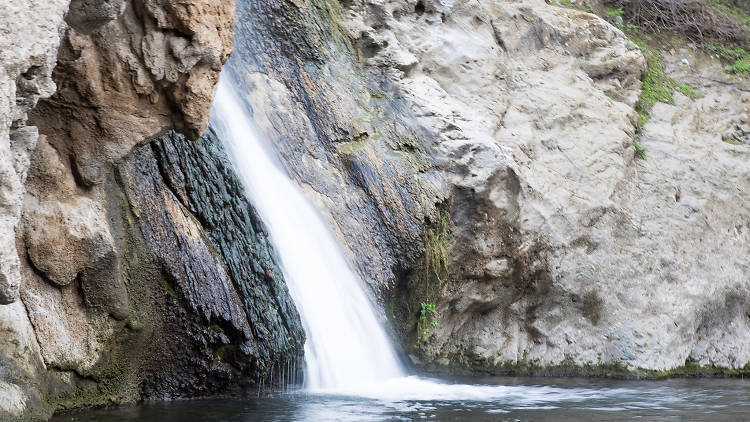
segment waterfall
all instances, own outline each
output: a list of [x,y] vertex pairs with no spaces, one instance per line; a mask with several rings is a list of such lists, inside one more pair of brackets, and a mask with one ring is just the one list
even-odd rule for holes
[[272,150],[239,99],[229,72],[224,72],[214,100],[212,112],[212,125],[225,146],[250,199],[265,223],[279,257],[289,291],[300,313],[307,337],[305,348],[305,387],[310,390],[338,390],[359,385],[369,385],[404,376],[404,371],[383,327],[377,321],[374,310],[363,290],[363,284],[348,265],[341,250],[325,222],[284,171],[277,166],[277,160],[268,152]]

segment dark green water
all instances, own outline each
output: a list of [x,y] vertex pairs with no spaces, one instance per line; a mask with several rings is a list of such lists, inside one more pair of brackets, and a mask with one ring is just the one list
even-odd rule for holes
[[439,384],[418,381],[402,387],[395,385],[380,386],[378,391],[365,389],[348,394],[315,394],[296,392],[260,398],[182,401],[144,404],[138,406],[98,410],[54,417],[54,422],[121,422],[144,421],[184,422],[313,421],[400,421],[423,420],[446,421],[610,421],[633,420],[656,421],[750,421],[750,381],[738,379],[679,379],[659,381],[624,381],[574,378],[515,378],[494,377],[444,381]]

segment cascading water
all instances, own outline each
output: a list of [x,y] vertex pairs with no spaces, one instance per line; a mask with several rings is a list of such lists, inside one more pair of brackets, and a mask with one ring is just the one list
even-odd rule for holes
[[284,172],[278,168],[264,143],[264,138],[257,130],[234,91],[230,76],[225,73],[218,87],[212,111],[212,125],[226,147],[252,201],[268,228],[282,265],[288,287],[302,318],[307,336],[305,347],[305,386],[310,390],[329,389],[336,390],[357,385],[366,385],[403,376],[404,372],[383,328],[379,323],[357,277],[349,267],[331,233],[315,210]]
[[286,174],[277,166],[263,135],[259,132],[238,96],[229,72],[224,72],[213,104],[211,124],[227,150],[251,200],[265,223],[280,259],[290,293],[300,313],[307,337],[305,348],[305,387],[307,391],[373,398],[391,403],[408,400],[473,401],[510,400],[536,402],[548,400],[578,400],[597,398],[597,391],[569,390],[541,387],[530,390],[523,387],[453,384],[407,375],[403,369],[383,327],[378,323],[373,309],[362,288],[362,284],[348,265],[337,243],[322,219]]

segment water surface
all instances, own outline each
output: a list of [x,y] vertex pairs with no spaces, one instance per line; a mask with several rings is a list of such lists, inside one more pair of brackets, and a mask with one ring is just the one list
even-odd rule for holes
[[93,411],[55,417],[54,422],[124,422],[139,421],[196,422],[305,421],[408,421],[415,420],[460,421],[619,421],[627,420],[666,421],[682,420],[722,422],[750,420],[750,382],[739,379],[678,379],[659,381],[629,381],[571,378],[519,378],[497,377],[476,378],[437,382],[427,382],[416,377],[409,377],[399,385],[362,387],[349,394],[296,392],[280,394],[262,398],[180,401],[165,403],[154,403],[131,407]]

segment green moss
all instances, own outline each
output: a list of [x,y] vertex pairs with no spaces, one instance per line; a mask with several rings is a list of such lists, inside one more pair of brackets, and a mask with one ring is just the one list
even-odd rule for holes
[[[679,82],[665,73],[663,64],[658,51],[651,50],[642,38],[637,43],[642,50],[647,60],[648,68],[642,79],[642,91],[638,104],[635,109],[638,114],[638,126],[641,128],[650,120],[652,107],[658,102],[670,104],[674,103],[674,97],[673,92],[676,90],[694,100],[703,96],[695,89],[687,84]],[[636,153],[641,159],[645,153],[645,148],[635,142],[636,149]]]
[[726,67],[725,70],[730,73],[745,73],[750,72],[750,54],[747,56],[741,59],[736,60],[732,65]]
[[439,289],[450,275],[450,259],[452,235],[450,224],[446,214],[441,213],[439,220],[434,227],[427,229],[424,239],[425,256],[424,259],[424,268],[427,273],[425,276],[429,279],[430,283],[435,283]]
[[72,393],[48,398],[45,402],[46,408],[52,413],[61,411],[81,409],[97,407],[102,407],[119,403],[115,396],[108,392],[104,392],[97,389],[91,391],[81,388]]
[[390,306],[388,314],[389,320],[401,338],[403,344],[408,344],[412,352],[419,352],[420,347],[429,339],[431,330],[440,324],[436,321],[437,313],[436,304],[439,303],[443,286],[450,277],[452,234],[452,227],[446,210],[440,210],[437,221],[426,223],[423,236],[424,254],[411,271],[401,279],[398,286],[391,293]]
[[703,97],[703,95],[695,89],[689,85],[682,83],[677,83],[676,87],[679,92],[691,99],[695,100]]
[[723,142],[734,145],[745,145],[745,143],[735,139],[729,138],[727,139],[723,139]]
[[225,364],[231,362],[234,352],[234,346],[230,344],[226,344],[228,345],[223,345],[217,348],[214,352],[214,363],[221,363]]
[[670,103],[674,102],[673,92],[676,82],[665,74],[661,60],[657,51],[648,51],[647,56],[648,68],[642,80],[643,84],[640,104],[650,108],[657,102]]
[[517,362],[506,361],[495,364],[483,359],[461,362],[461,358],[451,359],[452,365],[428,365],[425,369],[435,373],[472,374],[487,373],[495,375],[514,376],[549,376],[553,377],[570,376],[596,377],[630,379],[661,379],[683,377],[741,377],[750,376],[750,363],[741,368],[721,368],[713,366],[702,366],[687,362],[682,366],[667,370],[653,370],[637,368],[630,368],[621,362],[607,363],[595,363],[577,364],[572,358],[567,357],[560,362],[552,365],[542,365],[536,360],[529,360],[525,357]]

